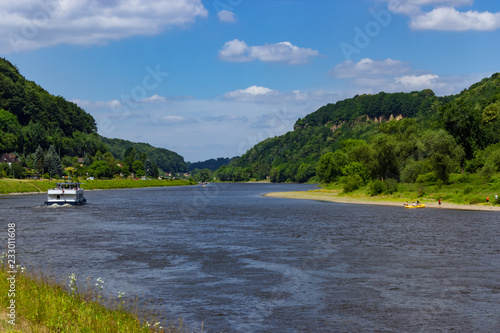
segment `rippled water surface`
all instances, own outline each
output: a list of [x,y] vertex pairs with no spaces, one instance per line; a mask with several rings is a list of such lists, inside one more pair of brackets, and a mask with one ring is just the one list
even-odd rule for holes
[[15,221],[17,226],[17,247],[25,262],[43,264],[62,274],[74,273],[79,277],[101,277],[109,291],[134,293],[152,299],[170,319],[182,317],[195,330],[204,325],[204,332],[440,332],[500,332],[500,213],[476,212],[433,209],[406,210],[401,207],[353,205],[261,197],[266,192],[311,189],[311,185],[237,184],[210,184],[209,186],[99,191],[86,191],[87,204],[81,207],[43,208],[44,195],[0,197],[1,218],[6,232],[8,222]]

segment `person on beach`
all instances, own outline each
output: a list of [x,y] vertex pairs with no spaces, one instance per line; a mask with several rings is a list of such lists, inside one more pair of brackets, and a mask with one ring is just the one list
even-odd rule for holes
[[486,201],[488,204],[489,202],[489,196],[487,196]]
[[441,206],[441,198],[439,198],[439,206]]

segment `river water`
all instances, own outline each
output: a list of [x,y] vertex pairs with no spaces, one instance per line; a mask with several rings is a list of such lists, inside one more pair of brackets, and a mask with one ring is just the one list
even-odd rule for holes
[[266,192],[311,189],[311,185],[283,184],[211,184],[204,188],[200,186],[125,190],[86,191],[87,205],[79,207],[48,208],[41,206],[46,195],[9,196],[0,198],[1,220],[7,234],[7,223],[16,222],[17,251],[28,265],[40,264],[62,274],[75,273],[80,284],[88,276],[104,279],[104,289],[116,294],[120,291],[150,299],[170,319],[182,318],[195,331],[199,331],[203,321],[204,332],[484,332],[500,332],[500,213],[430,209],[406,210],[400,207],[343,204],[261,197]]

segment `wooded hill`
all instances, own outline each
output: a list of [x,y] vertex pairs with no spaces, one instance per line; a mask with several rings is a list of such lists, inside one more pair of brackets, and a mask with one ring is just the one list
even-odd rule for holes
[[430,90],[407,93],[379,93],[375,95],[357,95],[352,98],[326,105],[296,122],[294,130],[278,137],[270,138],[256,145],[228,166],[222,166],[214,175],[222,180],[244,181],[253,178],[260,180],[269,176],[273,182],[305,182],[309,180],[327,182],[340,181],[361,186],[373,180],[391,179],[395,181],[410,182],[433,180],[447,181],[450,173],[458,171],[472,173],[481,172],[489,176],[500,169],[500,73],[475,84],[457,95],[438,97]]
[[[145,144],[116,139],[107,139],[98,135],[96,123],[93,117],[74,103],[66,101],[62,96],[53,96],[34,82],[26,80],[15,66],[5,59],[0,58],[0,153],[15,153],[20,156],[25,167],[32,168],[29,156],[34,154],[39,146],[44,151],[48,151],[51,145],[63,161],[69,162],[72,158],[88,156],[91,163],[95,159],[95,155],[99,152],[102,156],[110,152],[115,159],[123,160],[126,149],[132,147],[143,154],[160,168],[167,172],[187,172],[187,167],[183,158],[174,152]],[[110,165],[115,162],[109,157]]]

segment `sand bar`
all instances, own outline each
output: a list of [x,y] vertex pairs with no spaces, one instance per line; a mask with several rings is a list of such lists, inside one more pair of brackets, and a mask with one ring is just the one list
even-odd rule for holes
[[[378,199],[363,198],[363,199],[345,197],[341,196],[334,192],[322,191],[312,190],[314,191],[281,192],[274,192],[265,194],[264,196],[269,197],[295,199],[302,199],[324,201],[354,204],[377,205],[399,206],[403,207],[406,201],[390,201]],[[457,204],[444,202],[439,206],[438,202],[432,201],[430,202],[423,200],[427,208],[464,210],[485,211],[500,211],[500,207],[492,204],[476,204],[478,205]]]

